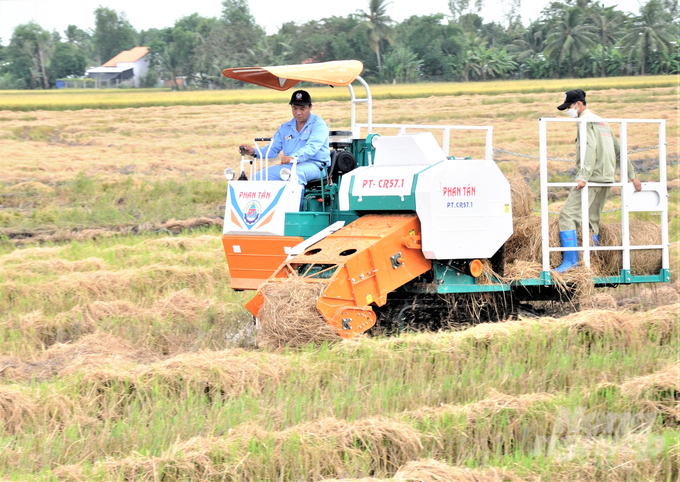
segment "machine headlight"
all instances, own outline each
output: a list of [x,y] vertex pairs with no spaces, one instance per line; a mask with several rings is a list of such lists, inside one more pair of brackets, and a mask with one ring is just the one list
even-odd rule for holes
[[224,170],[224,174],[225,178],[229,181],[232,181],[235,177],[235,171],[231,168],[229,167]]
[[378,134],[371,134],[370,140],[370,144],[373,149],[375,149],[379,138],[380,138],[380,135]]
[[287,181],[290,179],[291,175],[291,171],[287,168],[282,168],[280,171],[280,176],[283,181]]

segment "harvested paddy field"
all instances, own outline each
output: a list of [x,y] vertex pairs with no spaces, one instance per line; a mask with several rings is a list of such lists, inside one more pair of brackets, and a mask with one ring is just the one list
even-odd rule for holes
[[[225,167],[238,168],[240,159],[237,146],[258,136],[269,135],[291,115],[285,102],[258,104],[154,107],[93,110],[12,112],[0,110],[0,234],[14,239],[69,240],[74,232],[98,229],[132,232],[174,228],[170,221],[204,217],[203,224],[219,221],[223,214],[226,185],[222,174]],[[538,155],[538,117],[560,115],[555,107],[564,94],[531,92],[455,95],[376,100],[373,110],[375,123],[392,123],[493,126],[493,147],[527,155]],[[593,111],[604,117],[641,117],[667,119],[668,184],[672,207],[680,203],[679,130],[677,110],[678,87],[652,87],[633,89],[589,90],[588,99]],[[504,173],[519,173],[538,193],[538,161],[498,151],[494,155]],[[348,129],[351,116],[347,102],[334,100],[315,103],[313,110],[334,129]],[[484,156],[484,134],[452,131],[450,154],[459,157]],[[574,131],[549,125],[549,157],[574,158]],[[642,180],[659,180],[656,149],[630,155]],[[658,145],[658,128],[641,125],[629,130],[629,151]],[[550,165],[553,181],[571,180],[575,172],[574,163],[553,161]],[[551,191],[552,211],[557,211],[566,197],[567,189]],[[674,233],[680,231],[677,216],[670,216]],[[615,192],[606,209],[614,208],[617,198]],[[101,235],[90,231],[84,236]],[[381,130],[387,135],[396,131]],[[616,222],[611,215],[606,221]]]
[[[365,336],[356,340],[277,348],[258,343],[252,319],[243,307],[250,294],[231,292],[220,232],[226,188],[221,170],[238,165],[237,145],[272,131],[289,117],[286,103],[157,106],[100,110],[0,112],[0,480],[147,480],[320,481],[324,480],[503,481],[544,480],[675,481],[680,477],[680,296],[677,275],[680,250],[677,86],[630,87],[623,84],[614,89],[588,90],[593,111],[604,117],[650,117],[667,119],[672,284],[601,290],[579,306],[548,307],[552,316],[516,315],[501,323],[487,323],[434,333],[408,333],[393,337]],[[562,95],[515,87],[513,92],[466,95],[443,92],[434,97],[382,98],[374,103],[374,123],[494,125],[494,147],[537,156],[537,117],[559,115],[555,108]],[[496,152],[502,170],[538,192],[538,161]],[[336,129],[349,126],[349,108],[335,98],[316,103],[313,110]],[[482,156],[484,137],[452,135],[451,155]],[[550,156],[572,158],[574,132],[551,130]],[[658,179],[655,150],[637,153],[631,157],[643,180]],[[655,146],[655,130],[642,128],[629,133],[629,149]],[[553,180],[572,180],[575,165],[555,161]],[[558,211],[567,190],[551,193],[551,210]],[[534,203],[528,196],[521,213],[531,225]],[[604,221],[614,226],[621,215],[606,212]],[[634,219],[646,223],[659,222],[653,214]],[[615,192],[606,209],[617,208]]]
[[242,305],[247,297],[228,290],[229,275],[217,229],[205,228],[199,232],[177,236],[161,234],[131,235],[18,249],[6,244],[0,252],[0,475],[11,480],[318,480],[350,477],[403,480],[676,480],[680,466],[680,423],[678,350],[680,337],[679,296],[676,287],[610,292],[611,309],[565,310],[560,317],[516,318],[503,323],[480,324],[465,330],[371,338],[278,350],[258,348],[254,328]]

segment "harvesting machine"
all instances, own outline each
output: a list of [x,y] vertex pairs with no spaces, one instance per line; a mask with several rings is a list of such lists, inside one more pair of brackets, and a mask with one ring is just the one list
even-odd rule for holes
[[[288,181],[252,180],[254,171],[268,168],[266,152],[254,159],[241,158],[241,175],[229,168],[224,173],[229,181],[222,240],[231,275],[231,289],[257,291],[246,307],[256,318],[263,303],[262,283],[277,283],[296,275],[305,282],[325,285],[316,303],[320,315],[345,339],[370,329],[376,322],[376,314],[391,306],[401,312],[416,305],[413,300],[435,300],[439,294],[500,293],[521,300],[552,299],[557,292],[549,266],[549,253],[563,248],[548,246],[547,187],[573,186],[573,183],[548,183],[545,121],[574,121],[567,119],[541,119],[541,201],[543,221],[543,270],[538,277],[505,282],[495,278],[481,283],[484,260],[488,260],[496,273],[503,273],[505,243],[514,231],[510,184],[493,160],[492,126],[463,126],[443,125],[419,126],[372,124],[372,99],[369,86],[359,75],[363,67],[360,62],[352,60],[299,65],[225,69],[223,76],[281,91],[287,90],[302,81],[349,88],[351,103],[351,130],[330,131],[331,163],[319,179],[304,188],[297,183],[294,160]],[[665,153],[662,149],[660,183],[644,183],[643,193],[632,194],[632,186],[622,183],[624,242],[618,249],[623,252],[623,269],[620,275],[594,279],[596,286],[669,281]],[[627,237],[628,211],[662,211],[662,244],[645,248],[663,250],[662,271],[656,276],[634,276],[630,271],[630,250],[643,248],[629,245]],[[450,132],[457,129],[485,135],[485,158],[454,158],[449,155]],[[591,251],[613,247],[591,247],[587,243],[579,248],[587,265]],[[366,104],[367,123],[356,123],[357,106]],[[357,98],[353,82],[363,86],[365,97]],[[625,148],[625,120],[622,126],[622,152]],[[378,129],[397,133],[389,136],[376,133]],[[441,146],[432,132],[442,133]],[[666,131],[662,120],[660,124],[659,135]],[[584,207],[587,220],[587,193]]]

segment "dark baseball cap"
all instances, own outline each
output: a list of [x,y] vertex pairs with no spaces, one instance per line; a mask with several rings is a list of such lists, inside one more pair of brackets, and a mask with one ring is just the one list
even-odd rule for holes
[[311,97],[307,91],[303,90],[297,90],[292,94],[291,99],[289,105],[311,105],[312,101]]
[[564,102],[556,108],[561,111],[562,111],[568,108],[572,104],[578,101],[585,102],[586,93],[580,89],[571,90],[566,92]]

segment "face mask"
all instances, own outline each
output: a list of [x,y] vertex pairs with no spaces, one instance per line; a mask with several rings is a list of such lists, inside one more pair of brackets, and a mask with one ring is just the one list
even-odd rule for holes
[[573,108],[569,108],[567,111],[567,115],[572,118],[578,118],[578,112],[577,110]]

